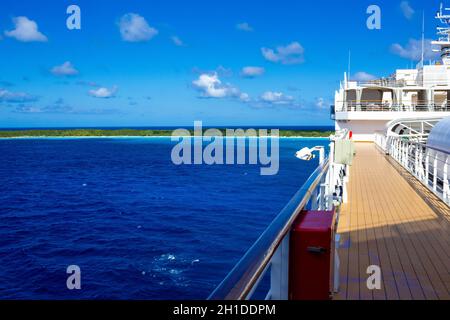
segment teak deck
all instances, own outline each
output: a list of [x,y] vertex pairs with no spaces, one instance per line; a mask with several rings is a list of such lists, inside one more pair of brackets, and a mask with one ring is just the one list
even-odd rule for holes
[[[423,195],[418,193],[419,186],[405,179],[405,175],[390,162],[385,155],[378,151],[374,144],[366,143],[358,143],[356,147],[357,154],[350,172],[348,203],[344,204],[341,211],[338,229],[341,238],[339,251],[340,263],[340,290],[334,299],[450,299],[450,223],[445,214],[439,214],[430,206]],[[369,290],[366,283],[369,276],[366,269],[371,265],[378,265],[381,269],[381,289]]]

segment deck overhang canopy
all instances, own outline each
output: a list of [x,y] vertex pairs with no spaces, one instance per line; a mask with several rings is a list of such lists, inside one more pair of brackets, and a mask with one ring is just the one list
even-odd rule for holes
[[395,136],[424,138],[426,139],[432,131],[436,124],[443,119],[438,117],[432,118],[429,117],[425,118],[421,118],[410,118],[396,119],[391,121],[386,124],[386,136]]

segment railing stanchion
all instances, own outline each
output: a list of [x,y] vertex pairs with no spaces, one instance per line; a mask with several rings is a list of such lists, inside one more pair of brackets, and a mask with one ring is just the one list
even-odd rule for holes
[[435,155],[433,162],[433,191],[437,192],[437,177],[438,169],[437,167],[438,163],[437,159],[437,155]]
[[429,161],[430,159],[428,150],[426,150],[425,153],[425,175],[424,184],[425,182],[428,187],[429,185]]
[[289,282],[289,245],[290,237],[289,232],[285,237],[274,255],[272,259],[271,266],[271,271],[270,300],[288,300]]
[[445,159],[445,161],[443,171],[443,191],[444,201],[448,202],[449,200],[449,188],[448,173],[449,159],[450,157],[447,155]]
[[419,164],[419,146],[416,146],[415,151],[415,175],[418,176],[419,176],[419,167],[420,169]]

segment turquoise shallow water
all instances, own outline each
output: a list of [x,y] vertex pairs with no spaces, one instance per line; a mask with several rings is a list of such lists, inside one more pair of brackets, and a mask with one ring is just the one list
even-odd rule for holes
[[[260,176],[260,166],[243,165],[217,166],[175,166],[170,159],[171,148],[176,144],[167,138],[92,138],[88,139],[12,139],[0,140],[2,163],[0,167],[0,182],[3,190],[0,196],[0,298],[12,299],[203,299],[213,290],[317,166],[317,161],[303,162],[295,158],[295,151],[305,146],[326,145],[327,139],[280,139],[280,172],[273,176]],[[70,291],[66,287],[66,267],[73,264],[80,266],[82,289]]]

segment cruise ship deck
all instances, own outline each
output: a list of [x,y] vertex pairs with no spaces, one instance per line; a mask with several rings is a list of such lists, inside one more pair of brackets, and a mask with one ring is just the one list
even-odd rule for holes
[[[349,299],[354,300],[377,299],[450,299],[450,216],[448,207],[435,199],[434,195],[410,174],[395,165],[372,143],[356,143],[357,153],[350,171],[350,178],[348,186],[349,193],[348,202],[343,205],[337,232],[341,235],[339,252],[340,260],[340,290],[334,299]],[[382,290],[368,290],[366,283],[368,276],[366,268],[371,265],[381,266],[382,278]]]
[[[330,106],[331,119],[335,121],[335,134],[330,136],[330,143],[309,148],[303,146],[294,156],[303,161],[311,161],[318,155],[318,167],[209,297],[218,300],[250,299],[256,296],[271,300],[423,300],[450,300],[450,9],[441,5],[435,17],[441,24],[437,28],[438,40],[430,42],[441,53],[439,61],[425,63],[425,54],[414,69],[397,69],[392,75],[372,80],[357,79],[349,72],[344,74],[344,80],[335,92],[334,105]],[[267,275],[271,285],[265,287],[260,284]],[[337,224],[329,219],[330,213],[334,214]]]

